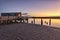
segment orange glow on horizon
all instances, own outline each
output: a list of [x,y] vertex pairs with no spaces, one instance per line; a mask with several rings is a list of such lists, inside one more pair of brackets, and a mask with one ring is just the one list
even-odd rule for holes
[[42,11],[38,12],[40,11],[34,12],[32,12],[28,15],[33,16],[60,16],[60,11],[59,10],[57,11]]
[[39,10],[41,9],[37,9],[29,12],[31,13],[28,15],[33,16],[60,16],[60,5],[56,4],[57,6],[52,7],[43,9]]
[[33,16],[60,16],[60,13],[39,13],[41,14],[37,13],[32,13],[28,15]]

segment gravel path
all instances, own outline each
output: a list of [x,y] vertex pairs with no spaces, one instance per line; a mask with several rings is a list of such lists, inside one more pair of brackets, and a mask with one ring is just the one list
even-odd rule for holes
[[60,29],[56,28],[54,28],[46,26],[42,26],[34,24],[31,24],[21,23],[19,24],[14,24],[4,25],[0,25],[0,40],[60,40]]

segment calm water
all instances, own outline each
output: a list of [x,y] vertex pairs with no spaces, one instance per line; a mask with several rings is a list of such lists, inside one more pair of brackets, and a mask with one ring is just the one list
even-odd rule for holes
[[[60,19],[51,19],[51,26],[60,28]],[[49,20],[50,19],[43,19],[43,24],[49,26],[48,24]],[[35,24],[41,24],[41,19],[35,19]],[[30,22],[34,20],[33,19],[29,19],[29,23],[32,23]]]

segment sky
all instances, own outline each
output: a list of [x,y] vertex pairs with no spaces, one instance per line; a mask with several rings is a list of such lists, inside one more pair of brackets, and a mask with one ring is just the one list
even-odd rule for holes
[[60,0],[0,0],[0,13],[5,12],[18,12],[27,13],[32,16],[60,16]]

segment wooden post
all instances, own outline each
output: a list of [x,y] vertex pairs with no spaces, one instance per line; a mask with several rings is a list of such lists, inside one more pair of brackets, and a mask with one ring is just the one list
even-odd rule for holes
[[27,22],[28,24],[28,19]]
[[51,25],[51,17],[49,20],[49,25]]
[[1,23],[1,15],[0,17],[0,25]]
[[8,20],[5,21],[5,23],[9,24],[9,13],[8,15]]
[[35,23],[35,17],[34,19],[34,25]]
[[28,24],[28,18],[26,19],[27,21]]
[[43,21],[41,17],[41,25],[43,25]]

